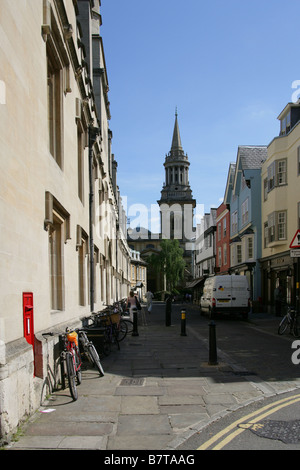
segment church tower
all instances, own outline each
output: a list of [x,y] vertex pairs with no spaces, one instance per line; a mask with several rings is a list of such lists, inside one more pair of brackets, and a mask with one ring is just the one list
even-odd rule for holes
[[195,236],[193,228],[193,210],[196,206],[196,202],[193,198],[189,182],[189,168],[190,164],[182,146],[179,128],[177,109],[175,115],[175,121],[172,142],[170,152],[166,155],[164,164],[165,172],[165,181],[161,193],[161,197],[158,202],[161,214],[161,238],[178,239],[182,248],[186,251],[190,251],[191,248],[189,243]]

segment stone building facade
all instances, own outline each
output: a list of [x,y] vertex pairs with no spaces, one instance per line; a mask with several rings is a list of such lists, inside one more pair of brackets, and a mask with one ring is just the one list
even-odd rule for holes
[[288,103],[279,115],[280,131],[279,135],[272,140],[268,146],[268,156],[262,167],[262,255],[261,259],[262,281],[262,300],[265,308],[275,307],[274,291],[277,287],[281,287],[284,301],[289,305],[297,306],[299,299],[300,265],[299,257],[293,257],[299,251],[299,247],[294,254],[290,247],[295,236],[300,227],[300,101]]
[[[130,283],[130,254],[126,234],[126,221],[116,177],[117,164],[112,153],[112,133],[109,127],[110,113],[108,94],[108,82],[102,38],[100,34],[101,20],[100,0],[21,0],[14,2],[2,0],[0,15],[0,81],[1,85],[0,118],[0,190],[1,288],[0,337],[0,439],[5,440],[27,416],[31,415],[39,406],[48,366],[55,372],[58,361],[56,352],[59,334],[68,326],[81,326],[81,319],[108,304],[127,295]],[[51,331],[55,335],[46,341],[43,334]]]

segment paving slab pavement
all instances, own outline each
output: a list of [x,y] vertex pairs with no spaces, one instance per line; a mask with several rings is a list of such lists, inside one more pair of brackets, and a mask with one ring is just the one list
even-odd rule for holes
[[[222,351],[218,351],[218,365],[208,365],[209,358],[207,332],[200,329],[197,321],[199,313],[197,308],[189,306],[190,314],[185,336],[181,335],[180,311],[183,306],[173,305],[171,326],[165,326],[165,303],[154,303],[152,312],[139,321],[139,336],[127,336],[121,344],[120,351],[114,349],[109,357],[102,359],[105,375],[101,379],[96,371],[88,367],[83,371],[81,384],[78,388],[79,397],[77,401],[72,401],[68,389],[55,392],[47,403],[34,414],[23,428],[23,435],[6,447],[9,450],[53,450],[57,449],[92,450],[174,450],[192,435],[211,422],[238,408],[260,399],[286,390],[281,383],[281,390],[276,390],[276,386],[260,381],[259,377],[250,377]],[[267,324],[266,328],[270,328],[270,317],[261,317],[263,325]],[[259,316],[256,320],[259,328]]]

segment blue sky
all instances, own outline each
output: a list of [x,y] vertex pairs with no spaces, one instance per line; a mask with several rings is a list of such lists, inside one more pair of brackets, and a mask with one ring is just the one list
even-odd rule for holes
[[278,116],[297,90],[292,88],[293,81],[300,80],[300,63],[299,56],[300,34],[299,21],[300,15],[299,0],[284,2],[277,0],[207,0],[101,0],[102,25],[100,32],[103,39],[110,91],[109,95],[111,115],[110,126],[113,133],[113,152],[118,163],[118,183],[121,194],[126,202],[132,225],[139,218],[134,216],[134,205],[141,204],[149,208],[159,199],[164,179],[164,160],[171,147],[176,105],[183,149],[188,155],[191,166],[189,177],[193,196],[206,213],[213,207],[217,207],[223,199],[229,164],[235,161],[238,145],[268,145],[279,132]]

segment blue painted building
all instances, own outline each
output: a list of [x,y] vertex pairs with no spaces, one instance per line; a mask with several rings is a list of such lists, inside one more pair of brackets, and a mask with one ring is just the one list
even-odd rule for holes
[[259,300],[261,296],[261,278],[259,261],[261,257],[262,251],[261,243],[262,237],[261,208],[261,168],[263,163],[267,157],[267,146],[239,146],[238,149],[236,163],[230,165],[230,174],[228,178],[224,202],[230,209],[230,272],[235,274],[246,275],[251,288],[252,298],[254,302]]

